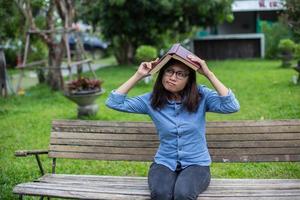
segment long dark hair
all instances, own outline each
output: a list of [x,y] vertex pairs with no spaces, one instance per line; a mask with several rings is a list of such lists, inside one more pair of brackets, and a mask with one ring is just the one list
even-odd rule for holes
[[[163,108],[166,104],[168,100],[172,98],[173,94],[165,89],[162,83],[162,79],[164,75],[164,71],[170,66],[178,64],[182,65],[183,64],[179,61],[172,59],[160,70],[154,86],[151,98],[151,104],[152,108],[157,110]],[[185,87],[180,93],[183,105],[188,111],[189,112],[195,112],[198,108],[201,96],[198,91],[196,80],[196,72],[188,66],[189,72],[189,74],[187,83]]]

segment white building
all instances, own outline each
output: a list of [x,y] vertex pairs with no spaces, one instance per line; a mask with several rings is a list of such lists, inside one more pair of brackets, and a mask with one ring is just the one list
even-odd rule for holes
[[278,21],[278,17],[284,9],[284,0],[237,0],[232,4],[232,8],[234,19],[231,23],[226,22],[216,27],[209,28],[199,33],[192,43],[192,48],[196,54],[207,59],[245,58],[264,57],[265,52],[264,45],[265,47],[264,36],[261,32],[261,22],[264,21],[271,23]]

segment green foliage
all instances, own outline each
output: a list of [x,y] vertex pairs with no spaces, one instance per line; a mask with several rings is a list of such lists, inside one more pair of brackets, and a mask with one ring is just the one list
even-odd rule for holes
[[[183,33],[189,32],[193,26],[202,26],[215,25],[227,19],[231,12],[231,6],[232,0],[212,1],[196,1],[192,0],[164,1],[159,0],[147,1],[143,0],[131,1],[127,0],[119,1],[116,0],[112,1],[107,0],[100,3],[100,12],[100,23],[104,37],[108,40],[110,40],[119,63],[128,63],[132,57],[131,53],[139,46],[143,44],[158,46],[163,42],[161,35],[169,31],[176,36]],[[137,23],[137,19],[144,19],[139,23]]]
[[281,40],[280,41],[278,47],[278,49],[282,52],[293,52],[295,48],[295,44],[294,41],[293,41],[290,39],[283,39]]
[[300,1],[298,0],[286,0],[285,2],[285,6],[286,8],[285,13],[287,17],[288,22],[292,27],[293,32],[297,37],[298,40],[300,40],[300,25],[299,27],[300,21]]
[[135,58],[136,57],[137,62],[147,61],[151,61],[155,59],[156,57],[157,59],[157,51],[155,47],[148,45],[141,45],[141,46],[137,48],[136,54]]
[[40,40],[42,39],[38,39],[38,38],[34,40],[33,40],[30,47],[30,52],[28,56],[28,62],[32,62],[40,60],[47,59],[48,55],[48,49],[45,43]]
[[283,39],[279,41],[278,49],[280,52],[280,57],[282,61],[282,67],[290,67],[292,63],[291,62],[294,56],[294,54],[295,44],[293,40],[289,39]]
[[20,51],[21,46],[19,44],[22,40],[25,22],[25,20],[20,11],[16,5],[14,1],[0,0],[0,17],[1,21],[0,32],[0,46],[4,46],[4,50],[6,59],[7,67],[14,67],[16,64],[17,52]]
[[[39,177],[39,171],[34,157],[20,158],[14,158],[14,151],[21,149],[48,149],[52,119],[75,119],[77,115],[76,104],[72,103],[59,92],[54,92],[44,85],[39,85],[26,91],[25,96],[11,96],[7,98],[0,98],[0,125],[1,129],[0,140],[0,199],[18,199],[12,193],[12,188],[19,183],[33,180]],[[240,102],[241,109],[238,113],[226,115],[207,113],[207,121],[226,120],[250,120],[273,119],[300,119],[300,88],[291,83],[290,78],[295,72],[289,69],[279,68],[280,60],[252,60],[220,61],[207,62],[212,70],[224,84],[232,89]],[[300,179],[300,167],[299,162],[273,163],[213,163],[211,169],[213,178],[290,178]],[[75,161],[68,159],[57,159],[57,173],[64,173],[118,175],[133,175],[146,176],[150,163],[91,161]],[[88,119],[114,121],[151,121],[148,116],[137,114],[124,113],[112,110],[105,106],[105,101],[111,91],[128,79],[135,71],[134,67],[113,66],[97,70],[97,75],[103,78],[104,82],[103,86],[107,92],[97,99],[100,110],[96,116]],[[133,96],[151,91],[152,84],[139,84],[130,91],[129,96]],[[46,155],[41,158],[46,171],[51,172],[51,161]],[[198,83],[211,87],[208,81],[203,76],[198,75]]]
[[295,49],[294,54],[296,59],[300,59],[300,44],[295,44]]
[[278,21],[280,22],[273,23],[271,24],[266,21],[263,21],[262,24],[262,30],[265,36],[265,53],[266,51],[265,57],[268,58],[275,59],[273,58],[278,58],[279,53],[278,46],[280,40],[286,38],[290,38],[291,36],[290,28],[289,28],[285,22],[284,24],[282,19]]
[[16,5],[14,1],[0,0],[0,17],[1,21],[0,32],[0,41],[1,41],[0,45],[4,45],[3,40],[4,42],[9,39],[12,40],[20,36],[24,30],[25,20],[20,11]]

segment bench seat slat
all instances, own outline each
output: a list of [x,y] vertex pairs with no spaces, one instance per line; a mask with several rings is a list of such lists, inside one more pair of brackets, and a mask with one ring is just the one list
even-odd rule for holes
[[[104,175],[106,176],[100,175],[86,175],[64,174],[45,174],[45,175],[39,178],[38,181],[44,181],[46,182],[50,180],[57,180],[61,179],[66,180],[89,181],[95,181],[116,182],[145,182],[146,184],[147,178],[148,177],[134,176],[114,176]],[[246,179],[248,178],[242,179],[225,179],[219,178],[217,179],[212,179],[211,183],[213,183],[213,185],[241,185],[239,184],[246,185],[256,185],[258,186],[267,184],[270,185],[274,184],[279,186],[282,183],[290,184],[294,184],[295,186],[300,187],[299,183],[300,179]]]
[[[68,191],[72,192],[75,191],[89,193],[97,193],[100,198],[102,193],[110,194],[137,195],[145,196],[149,195],[149,191],[147,186],[121,185],[122,186],[112,185],[103,186],[99,185],[91,185],[76,183],[78,184],[60,183],[42,183],[33,182],[29,183],[21,184],[17,187],[30,188],[38,190],[40,189],[49,190],[53,190]],[[300,195],[300,191],[299,188],[294,189],[274,188],[275,189],[269,188],[252,188],[250,187],[245,189],[241,188],[228,187],[218,188],[212,186],[200,195],[201,196],[235,196],[281,196]]]
[[[20,184],[14,189],[14,193],[32,194],[37,195],[42,194],[46,194],[52,197],[84,198],[95,199],[112,199],[123,198],[128,199],[128,197],[141,199],[149,199],[149,194],[146,177],[123,177],[101,176],[79,175],[70,175],[58,174],[54,175],[48,174],[38,179],[39,182],[35,182]],[[248,200],[254,197],[258,198],[269,197],[282,197],[282,199],[288,199],[294,196],[300,195],[300,180],[292,179],[212,179],[211,183],[208,189],[198,197],[201,199],[205,198],[212,199],[222,197],[243,197]]]

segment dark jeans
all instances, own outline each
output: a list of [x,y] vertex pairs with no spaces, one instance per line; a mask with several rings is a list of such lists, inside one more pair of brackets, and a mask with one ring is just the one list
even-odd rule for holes
[[210,182],[210,167],[206,166],[192,165],[182,170],[179,164],[175,172],[171,170],[167,167],[160,164],[152,163],[149,170],[148,177],[148,182],[152,200],[196,200],[198,195],[199,194],[206,190]]

